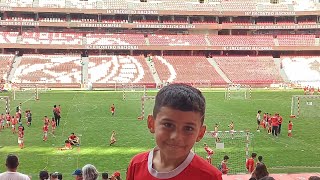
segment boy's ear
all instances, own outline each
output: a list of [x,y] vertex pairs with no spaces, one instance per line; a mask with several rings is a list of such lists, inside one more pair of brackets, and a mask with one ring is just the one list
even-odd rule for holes
[[155,132],[154,128],[155,130],[155,125],[154,127],[155,121],[152,115],[148,115],[147,122],[148,124],[148,128],[151,133],[154,133]]
[[206,131],[206,125],[202,125],[200,129],[200,131],[196,140],[196,142],[199,142],[203,137]]

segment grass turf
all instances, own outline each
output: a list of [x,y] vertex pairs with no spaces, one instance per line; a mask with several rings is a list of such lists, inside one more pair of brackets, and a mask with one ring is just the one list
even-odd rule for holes
[[[17,135],[12,134],[8,128],[0,133],[0,162],[4,163],[7,154],[12,153],[17,154],[20,159],[19,171],[37,177],[39,171],[45,169],[51,172],[57,171],[64,174],[64,179],[73,179],[71,174],[76,168],[80,168],[89,163],[95,165],[100,172],[112,172],[119,170],[124,178],[127,166],[131,158],[137,153],[149,150],[155,146],[154,139],[146,127],[146,121],[137,121],[140,110],[140,100],[134,100],[122,101],[122,92],[95,91],[91,92],[71,91],[51,91],[40,95],[40,101],[29,100],[22,105],[23,110],[31,109],[33,117],[32,126],[27,128],[23,117],[25,129],[25,149],[18,149]],[[250,130],[254,135],[254,143],[251,149],[263,157],[271,173],[312,172],[318,172],[320,159],[320,140],[318,136],[318,119],[312,118],[304,118],[294,119],[293,138],[287,138],[287,125],[290,113],[291,96],[302,93],[298,91],[280,92],[253,91],[251,100],[224,100],[224,93],[220,91],[204,92],[207,102],[206,118],[205,122],[209,130],[213,130],[214,123],[220,123],[220,130],[228,130],[227,125],[233,120],[235,124],[235,130]],[[266,134],[263,130],[259,133],[255,131],[256,127],[255,114],[260,109],[264,112],[274,113],[279,112],[284,118],[282,134],[278,139]],[[42,134],[43,116],[52,116],[52,108],[54,104],[62,104],[62,117],[60,125],[56,130],[56,137],[49,136],[48,141],[42,142]],[[57,148],[63,147],[64,141],[72,131],[81,136],[81,146],[70,151],[58,151]],[[112,130],[116,131],[117,143],[113,146],[109,146],[109,140]],[[114,103],[116,107],[116,114],[112,118],[109,107]],[[13,112],[16,105],[21,101],[11,101],[11,108]],[[219,163],[223,157],[213,157]],[[232,168],[240,168],[232,166],[232,158],[228,164]],[[0,166],[0,172],[5,170],[5,166]]]

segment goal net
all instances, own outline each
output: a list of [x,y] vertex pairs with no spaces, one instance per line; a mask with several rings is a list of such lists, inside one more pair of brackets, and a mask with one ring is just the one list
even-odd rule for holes
[[320,95],[294,95],[293,97],[292,95],[291,110],[291,115],[295,115],[297,117],[320,117],[319,111],[320,107]]
[[226,100],[237,99],[251,99],[251,86],[247,85],[235,84],[229,84],[225,89],[225,98]]
[[35,85],[24,85],[22,86],[16,85],[12,87],[12,98],[13,100],[22,101],[26,101],[34,99],[34,100],[38,98],[38,93],[37,86]]
[[141,120],[146,119],[148,115],[152,114],[153,112],[153,110],[155,102],[155,96],[145,96],[141,97],[141,116],[138,118]]
[[202,140],[196,144],[194,148],[194,152],[205,159],[206,159],[207,155],[206,151],[204,149],[204,142],[214,151],[212,158],[212,164],[217,167],[219,167],[225,155],[229,156],[228,165],[229,170],[228,174],[239,174],[247,172],[246,166],[246,161],[249,157],[253,151],[253,134],[247,131],[233,131],[233,133],[230,131],[220,131],[216,133],[212,131],[208,131],[204,136]]
[[140,97],[146,96],[146,86],[131,84],[124,84],[123,87],[123,100],[139,100],[142,98]]
[[4,114],[8,112],[10,112],[10,105],[9,96],[0,96],[0,115],[3,113]]

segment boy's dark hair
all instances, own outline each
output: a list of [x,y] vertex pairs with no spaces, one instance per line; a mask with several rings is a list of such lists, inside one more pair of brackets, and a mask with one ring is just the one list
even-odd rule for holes
[[153,115],[155,119],[156,117],[159,112],[161,107],[169,107],[176,110],[185,111],[189,111],[198,112],[202,115],[201,122],[202,124],[204,120],[205,108],[206,106],[205,99],[201,92],[197,89],[191,86],[184,84],[170,84],[170,85],[163,87],[157,94],[155,100],[155,105],[153,111]]
[[258,109],[258,113],[261,113],[263,111],[259,110]]
[[8,169],[15,169],[17,168],[19,164],[18,157],[16,155],[10,154],[7,156],[6,163],[6,165]]
[[224,157],[224,160],[228,160],[229,158],[226,154]]
[[102,174],[102,178],[104,179],[108,179],[108,174],[109,173],[105,172],[103,173]]
[[39,178],[42,180],[49,179],[49,175],[47,171],[40,171],[39,174]]
[[252,153],[251,157],[254,158],[258,155],[256,153]]
[[270,176],[267,176],[260,179],[261,180],[276,180],[274,178]]
[[69,143],[69,140],[65,140],[65,143]]
[[311,176],[307,179],[310,180],[320,180],[320,177],[316,176]]
[[261,161],[262,161],[263,157],[262,156],[258,156],[258,160]]

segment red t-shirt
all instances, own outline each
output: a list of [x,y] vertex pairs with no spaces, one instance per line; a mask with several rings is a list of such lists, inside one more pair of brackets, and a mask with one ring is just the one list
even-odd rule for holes
[[246,167],[249,172],[252,173],[255,167],[254,159],[253,158],[249,158],[246,163]]
[[11,116],[10,115],[6,115],[6,119],[7,121],[11,121]]
[[127,176],[126,180],[142,180],[140,179],[153,180],[167,179],[174,180],[222,180],[222,173],[216,168],[210,164],[202,158],[196,155],[191,152],[190,153],[184,162],[175,169],[167,173],[160,173],[153,169],[152,165],[153,155],[153,151],[137,154],[131,161],[127,170]]
[[293,125],[294,124],[290,123],[288,125],[288,130],[292,130]]
[[22,131],[18,131],[18,136],[19,138],[23,138],[24,136],[24,132]]
[[228,172],[227,164],[223,161],[221,163],[221,170],[223,174],[227,174]]
[[56,127],[56,122],[55,121],[51,121],[51,125],[53,129],[54,128]]
[[282,124],[283,119],[282,116],[279,116],[278,119],[278,124]]
[[65,148],[69,149],[73,148],[71,146],[71,143],[65,143]]
[[208,147],[204,147],[204,148],[208,155],[212,155],[213,154],[213,150],[212,149]]
[[48,123],[47,124],[49,123],[49,118],[44,118],[44,123]]
[[48,131],[48,127],[49,126],[45,125],[43,127],[43,132],[47,132]]
[[16,118],[12,118],[11,121],[12,125],[16,125],[17,123],[17,119]]
[[17,113],[14,115],[16,116],[14,117],[19,119],[20,118],[20,114],[18,113]]
[[274,116],[272,117],[271,118],[272,126],[278,126],[278,118]]
[[77,138],[76,137],[75,135],[71,135],[70,134],[69,139],[73,140]]
[[115,107],[113,106],[111,106],[111,111],[115,111]]

